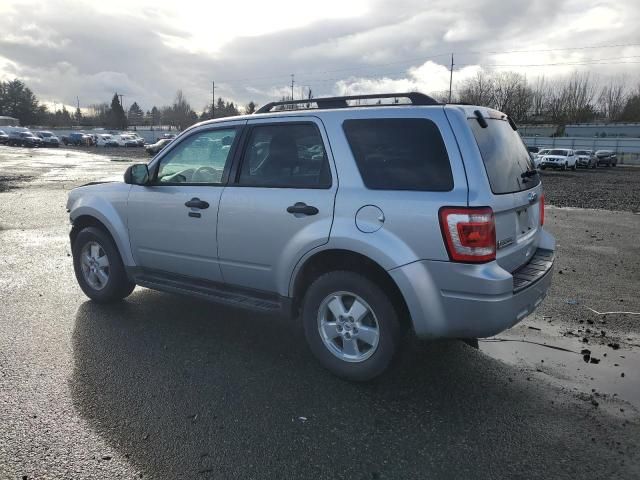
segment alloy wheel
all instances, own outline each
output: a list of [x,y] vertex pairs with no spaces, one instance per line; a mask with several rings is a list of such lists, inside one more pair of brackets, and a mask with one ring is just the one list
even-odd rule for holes
[[110,268],[108,257],[103,247],[97,241],[89,241],[83,247],[80,256],[82,273],[85,280],[90,287],[96,290],[102,290],[107,284],[109,280]]
[[380,336],[379,324],[375,314],[370,306],[360,297],[353,292],[341,291],[329,295],[321,302],[318,313],[317,323],[320,336],[326,348],[335,356],[341,360],[354,363],[363,362],[372,356],[378,347]]

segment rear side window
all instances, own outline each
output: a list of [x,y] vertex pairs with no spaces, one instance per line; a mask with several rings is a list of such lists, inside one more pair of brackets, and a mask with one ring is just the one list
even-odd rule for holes
[[487,128],[482,128],[476,118],[470,118],[468,121],[477,142],[484,164],[493,194],[503,194],[519,192],[533,188],[540,183],[539,176],[534,173],[535,169],[527,150],[520,136],[510,125],[508,121],[498,119],[486,118]]
[[316,125],[312,123],[281,123],[283,124],[258,126],[253,127],[245,150],[238,184],[246,186],[292,188],[331,188],[331,174],[323,141]]
[[449,161],[443,139],[435,123],[427,119],[407,118],[395,118],[391,119],[369,119],[347,120],[342,125],[365,186],[370,189],[389,190],[447,191],[453,190],[453,178]]

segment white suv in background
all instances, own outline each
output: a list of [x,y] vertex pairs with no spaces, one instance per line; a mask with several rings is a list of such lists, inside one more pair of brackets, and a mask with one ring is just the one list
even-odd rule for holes
[[573,149],[551,149],[542,157],[539,164],[541,169],[543,170],[547,168],[554,168],[564,170],[571,169],[576,171],[577,165],[577,157]]

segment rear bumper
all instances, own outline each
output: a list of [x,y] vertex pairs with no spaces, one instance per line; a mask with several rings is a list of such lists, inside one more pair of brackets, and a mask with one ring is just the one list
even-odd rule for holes
[[[543,230],[544,239],[531,262],[512,273],[503,269],[495,262],[477,265],[434,261],[419,261],[394,269],[389,272],[398,285],[405,298],[412,320],[415,332],[419,337],[442,338],[479,338],[493,336],[513,326],[534,311],[544,298],[551,283],[553,267],[555,240]],[[547,260],[541,261],[541,254]]]

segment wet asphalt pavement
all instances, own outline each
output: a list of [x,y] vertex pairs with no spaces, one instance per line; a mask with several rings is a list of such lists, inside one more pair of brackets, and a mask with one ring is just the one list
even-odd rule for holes
[[[480,344],[480,352],[457,341],[427,343],[410,339],[393,369],[372,384],[352,384],[333,377],[316,364],[306,346],[302,329],[292,321],[215,306],[196,300],[138,288],[126,301],[106,307],[87,301],[74,281],[67,235],[66,191],[74,185],[107,177],[120,177],[126,165],[76,151],[35,151],[0,147],[0,280],[0,479],[83,478],[350,478],[638,478],[640,474],[640,327],[640,315],[596,313],[612,311],[640,312],[640,216],[633,213],[549,208],[547,226],[558,238],[558,260],[553,287],[540,309],[513,329]],[[627,169],[628,175],[640,176],[640,169]]]

